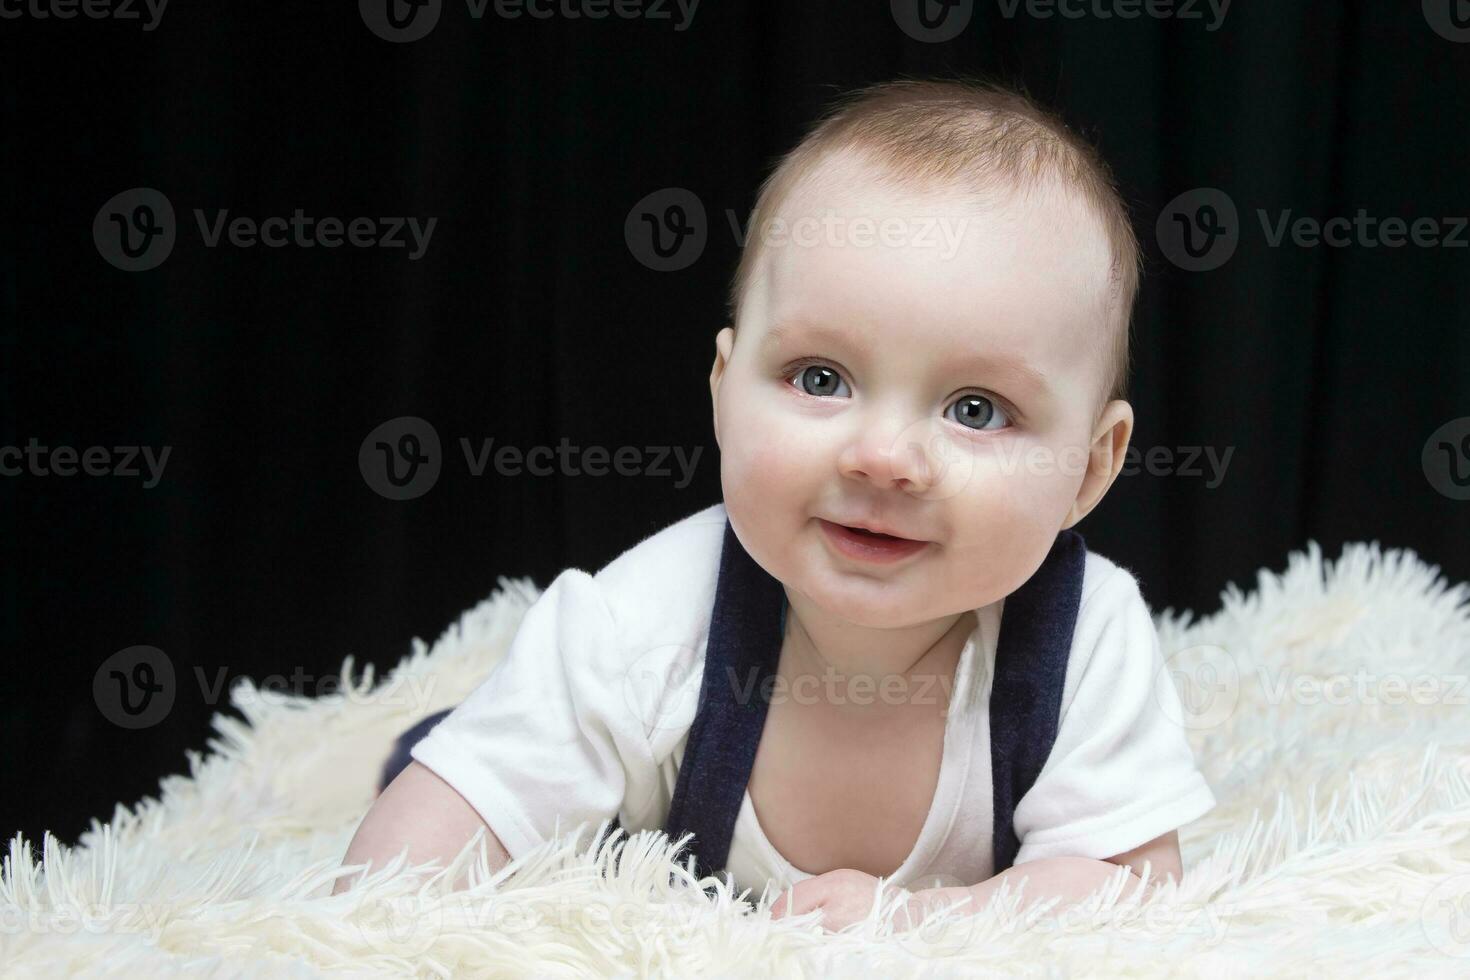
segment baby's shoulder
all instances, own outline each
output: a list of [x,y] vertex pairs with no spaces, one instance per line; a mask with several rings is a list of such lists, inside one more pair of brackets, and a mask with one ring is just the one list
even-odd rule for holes
[[1130,570],[1099,553],[1089,550],[1086,554],[1079,616],[1091,617],[1115,614],[1121,605],[1128,605],[1135,601],[1142,601],[1140,589],[1136,578]]
[[[1083,690],[1091,690],[1090,698],[1105,701],[1113,695],[1122,679],[1150,669],[1157,642],[1150,611],[1141,593],[1137,579],[1132,571],[1100,554],[1089,551],[1086,558],[1081,602],[1074,630],[1066,675],[1063,699],[1063,714]],[[1095,677],[1096,683],[1087,682],[1086,677]]]
[[592,576],[615,623],[624,649],[642,649],[662,644],[696,642],[707,633],[713,602],[726,520],[724,503],[715,503],[650,534],[606,564]]
[[717,502],[649,535],[591,576],[616,630],[615,656],[603,665],[617,672],[611,683],[618,687],[620,702],[635,716],[652,743],[655,758],[664,759],[691,724],[696,710],[726,522],[725,506]]

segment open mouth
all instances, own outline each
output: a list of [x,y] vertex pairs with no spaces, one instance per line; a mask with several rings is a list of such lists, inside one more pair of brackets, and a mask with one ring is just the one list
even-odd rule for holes
[[908,557],[926,549],[930,542],[910,539],[821,520],[821,525],[832,545],[842,554],[848,557],[871,562],[892,562]]
[[863,528],[843,525],[845,529],[856,534],[875,539],[893,541],[908,541],[912,539],[903,538],[868,530]]

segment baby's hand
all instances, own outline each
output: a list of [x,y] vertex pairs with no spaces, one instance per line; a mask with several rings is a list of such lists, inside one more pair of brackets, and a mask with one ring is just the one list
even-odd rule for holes
[[772,919],[778,919],[788,915],[798,915],[817,908],[822,910],[821,924],[826,931],[836,931],[854,922],[864,920],[871,910],[876,893],[878,878],[854,869],[840,869],[802,880],[783,892],[771,908]]

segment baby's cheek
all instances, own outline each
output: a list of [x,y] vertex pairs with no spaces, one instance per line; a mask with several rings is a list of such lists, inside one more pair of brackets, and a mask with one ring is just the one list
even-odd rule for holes
[[790,521],[809,506],[812,494],[811,483],[818,471],[814,461],[800,452],[799,447],[777,431],[749,423],[722,441],[721,466],[722,489],[727,509],[740,526],[752,529],[763,528],[779,534],[790,534],[790,527],[777,531],[775,525]]
[[1052,544],[1068,507],[1062,501],[1069,499],[1066,481],[1055,473],[1045,477],[1024,462],[984,455],[977,457],[974,471],[966,486],[962,506],[955,511],[965,528],[961,536],[961,557],[986,568],[990,586],[1006,588],[1018,585],[1038,565]]
[[778,487],[798,485],[817,471],[818,462],[812,455],[813,442],[780,418],[770,414],[752,413],[743,418],[737,429],[724,443],[723,453],[730,458],[730,474],[752,482],[758,482]]
[[1054,533],[1075,498],[1085,464],[1085,455],[1081,462],[1057,447],[1036,442],[1017,440],[1008,444],[997,443],[988,451],[978,454],[975,463],[976,477],[987,485],[987,496],[992,498],[997,508],[1005,512],[1008,520],[1020,522],[1028,533]]

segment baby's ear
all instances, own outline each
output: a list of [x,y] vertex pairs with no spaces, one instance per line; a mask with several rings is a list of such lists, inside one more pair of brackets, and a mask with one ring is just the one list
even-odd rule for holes
[[733,351],[734,329],[727,325],[718,332],[715,339],[716,353],[710,376],[710,387],[713,412],[713,420],[717,445],[719,444],[719,420],[718,416],[719,400],[719,386]]
[[716,364],[721,367],[728,363],[732,355],[735,332],[733,325],[727,325],[717,332],[715,340],[716,348]]
[[1085,517],[1101,500],[1116,478],[1123,465],[1134,422],[1132,406],[1126,401],[1114,400],[1104,406],[1095,427],[1089,452],[1087,468],[1076,498],[1062,529],[1070,528]]

